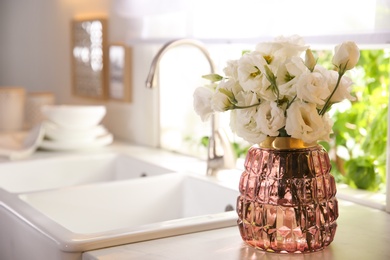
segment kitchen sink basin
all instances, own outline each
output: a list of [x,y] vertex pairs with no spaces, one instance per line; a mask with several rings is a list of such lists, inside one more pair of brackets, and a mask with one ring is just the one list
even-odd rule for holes
[[204,179],[183,173],[172,173],[154,177],[137,179],[111,183],[105,183],[72,187],[67,188],[19,195],[21,199],[42,214],[74,234],[80,234],[87,235],[108,232],[116,233],[116,230],[125,229],[132,230],[136,229],[138,234],[141,226],[161,222],[210,214],[220,213],[233,208],[236,202],[237,192],[212,183]]
[[0,188],[13,193],[17,193],[28,192],[58,188],[62,187],[79,185],[98,182],[116,181],[121,180],[149,176],[153,176],[171,172],[172,170],[149,163],[124,154],[116,153],[105,153],[101,154],[93,154],[65,155],[56,157],[22,161],[2,163],[0,174]]
[[[237,216],[234,210],[238,191],[228,187],[215,178],[188,171],[176,171],[124,154],[112,153],[85,155],[69,155],[50,158],[22,161],[15,163],[5,163],[0,165],[0,259],[63,259],[67,260],[82,259],[82,252],[113,246],[236,225]],[[164,157],[164,161],[170,160]]]

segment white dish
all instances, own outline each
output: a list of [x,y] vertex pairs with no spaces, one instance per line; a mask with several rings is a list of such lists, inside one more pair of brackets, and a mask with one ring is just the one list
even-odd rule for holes
[[65,128],[74,129],[87,129],[97,125],[101,122],[106,113],[106,107],[97,105],[96,106],[80,105],[47,105],[42,107],[41,111],[47,119]]
[[54,123],[49,121],[44,121],[43,125],[45,129],[45,136],[50,139],[62,141],[67,140],[71,140],[76,141],[81,140],[81,141],[85,140],[90,141],[95,140],[97,137],[102,136],[108,133],[107,129],[103,125],[99,125],[84,129],[75,130],[73,129],[64,128]]
[[39,148],[47,150],[63,151],[80,150],[85,150],[92,149],[105,146],[111,144],[113,141],[113,134],[109,133],[104,134],[106,135],[100,136],[92,140],[75,140],[77,141],[71,140],[65,140],[61,141],[57,140],[48,140],[46,139],[42,141],[39,147]]

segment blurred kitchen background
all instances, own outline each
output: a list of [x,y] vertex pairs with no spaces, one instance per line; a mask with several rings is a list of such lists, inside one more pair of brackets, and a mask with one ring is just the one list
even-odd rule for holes
[[[192,91],[203,82],[201,76],[209,73],[208,64],[195,48],[188,47],[178,48],[166,54],[160,65],[160,77],[157,89],[147,89],[144,84],[151,63],[158,50],[169,40],[180,38],[193,38],[202,41],[208,48],[220,74],[228,59],[239,57],[243,49],[253,49],[256,43],[263,40],[272,40],[275,36],[297,34],[303,36],[308,44],[330,48],[349,36],[360,44],[376,45],[389,43],[390,17],[390,5],[388,0],[329,0],[325,1],[295,0],[260,1],[256,0],[112,0],[0,0],[0,86],[21,86],[29,92],[53,92],[56,104],[102,104],[107,106],[107,114],[103,124],[114,134],[116,139],[142,145],[166,147],[173,150],[183,148],[183,139],[187,140],[185,150],[190,150],[194,153],[204,153],[198,145],[201,138],[209,133],[209,124],[202,123],[192,110]],[[91,99],[75,95],[72,91],[72,36],[71,21],[79,16],[96,17],[105,17],[108,22],[106,31],[108,44],[121,43],[131,49],[130,84],[131,100],[123,102],[107,99]],[[163,134],[168,137],[160,138]]]

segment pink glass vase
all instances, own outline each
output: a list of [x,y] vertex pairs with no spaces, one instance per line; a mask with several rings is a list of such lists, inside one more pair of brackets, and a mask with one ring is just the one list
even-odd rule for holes
[[238,226],[243,240],[251,246],[265,251],[283,253],[312,252],[321,250],[333,241],[337,226],[336,220],[338,216],[338,203],[335,196],[336,190],[334,177],[330,173],[331,166],[328,154],[322,146],[316,144],[308,145],[297,139],[285,137],[269,138],[259,145],[252,146],[248,152],[245,163],[245,170],[242,174],[239,185],[240,195],[237,200]]

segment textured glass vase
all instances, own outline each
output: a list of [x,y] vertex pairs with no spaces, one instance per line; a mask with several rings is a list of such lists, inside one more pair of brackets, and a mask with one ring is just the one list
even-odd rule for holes
[[254,247],[265,251],[283,253],[312,252],[321,250],[333,241],[337,226],[336,220],[338,216],[338,203],[335,197],[336,189],[334,177],[330,173],[331,166],[328,154],[322,146],[316,144],[308,145],[297,139],[285,137],[267,138],[262,144],[252,146],[248,152],[245,162],[245,170],[242,174],[239,185],[240,195],[237,200],[238,226],[243,240],[248,244]]

